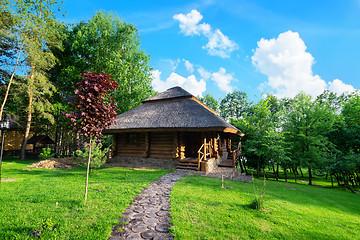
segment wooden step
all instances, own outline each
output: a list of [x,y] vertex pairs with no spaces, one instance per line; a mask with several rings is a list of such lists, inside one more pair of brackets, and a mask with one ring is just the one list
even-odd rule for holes
[[196,163],[197,165],[198,159],[188,158],[186,158],[184,159],[179,160],[179,163]]
[[198,171],[198,168],[196,167],[185,166],[181,166],[177,165],[176,168],[177,169],[181,169],[194,170]]
[[176,165],[181,166],[187,166],[196,167],[199,165],[196,163],[197,164],[193,163],[182,163],[180,162]]

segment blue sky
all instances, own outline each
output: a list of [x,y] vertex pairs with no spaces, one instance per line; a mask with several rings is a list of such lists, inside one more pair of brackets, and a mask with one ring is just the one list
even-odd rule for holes
[[139,31],[141,47],[150,56],[153,69],[153,85],[155,90],[162,91],[178,84],[196,96],[209,93],[219,100],[229,92],[236,90],[245,91],[251,99],[260,98],[262,93],[273,93],[280,97],[294,97],[300,90],[315,96],[327,89],[338,93],[360,89],[360,0],[280,0],[276,1],[260,0],[245,0],[159,1],[75,0],[64,0],[64,9],[67,13],[66,22],[75,22],[91,18],[97,10],[113,11],[126,22],[134,24]]

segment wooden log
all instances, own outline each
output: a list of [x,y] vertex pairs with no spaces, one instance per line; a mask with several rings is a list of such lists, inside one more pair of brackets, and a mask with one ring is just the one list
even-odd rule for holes
[[178,158],[179,154],[178,153],[178,134],[176,131],[173,136],[173,147],[174,149],[173,154],[173,158]]
[[146,132],[145,137],[145,142],[144,146],[145,144],[144,157],[148,157],[149,147],[149,134],[150,133]]

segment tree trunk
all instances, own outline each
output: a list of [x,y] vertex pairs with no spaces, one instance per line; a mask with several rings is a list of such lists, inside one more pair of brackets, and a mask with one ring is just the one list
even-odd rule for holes
[[6,91],[3,102],[0,109],[0,120],[2,119],[3,111],[4,108],[8,97],[10,88],[12,83],[13,78],[17,69],[17,68],[19,61],[20,56],[24,43],[23,41],[22,44],[19,50],[18,49],[18,54],[15,66],[10,78]]
[[338,174],[334,174],[335,177],[337,181],[338,185],[338,186],[342,186],[341,185]]
[[55,145],[54,149],[55,157],[59,157],[58,154],[58,126],[56,126],[55,131]]
[[279,175],[279,165],[277,162],[276,166],[277,164],[276,169],[276,173],[277,179],[278,181]]
[[92,144],[92,140],[90,137],[89,153],[87,168],[86,179],[85,190],[85,194],[84,203],[85,205],[87,200],[88,184],[89,173],[90,165],[91,156]]
[[28,95],[29,99],[28,104],[28,108],[26,124],[23,141],[22,144],[20,158],[22,160],[26,159],[25,158],[26,147],[30,132],[32,116],[32,108],[33,94],[32,89],[34,81],[35,73],[35,69],[36,68],[32,67],[30,79],[28,86]]
[[285,167],[284,170],[285,181],[288,182],[287,173],[287,169]]
[[275,177],[278,182],[278,176],[275,169],[275,164],[272,165],[272,166]]
[[293,170],[295,183],[297,183],[297,173],[296,166]]
[[331,182],[332,187],[334,187],[333,182],[333,176],[331,175],[330,174]]
[[299,166],[300,174],[301,172],[301,177],[304,178],[304,177],[301,166]]
[[312,185],[312,177],[311,166],[308,167],[309,179],[309,185]]
[[246,165],[244,160],[243,164],[246,176],[247,174],[248,176],[248,174],[247,170]]

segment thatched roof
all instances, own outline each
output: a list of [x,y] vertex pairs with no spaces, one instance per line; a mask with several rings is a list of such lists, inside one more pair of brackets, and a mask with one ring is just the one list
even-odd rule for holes
[[185,131],[215,131],[226,132],[241,135],[243,134],[239,130],[216,115],[216,113],[202,103],[192,95],[180,87],[175,87],[169,89],[166,91],[143,101],[143,104],[129,111],[117,116],[115,120],[115,124],[111,125],[104,133],[112,133],[128,131],[160,131],[164,130]]

